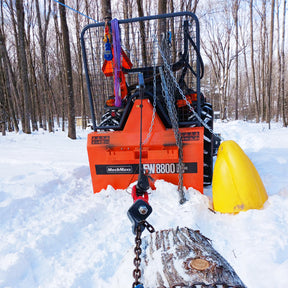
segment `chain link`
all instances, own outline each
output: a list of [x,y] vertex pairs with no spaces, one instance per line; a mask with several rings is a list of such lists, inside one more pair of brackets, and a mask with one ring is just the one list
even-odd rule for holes
[[177,115],[175,110],[175,106],[171,102],[171,94],[167,86],[162,68],[163,67],[159,67],[160,77],[161,75],[162,89],[163,97],[165,100],[169,116],[172,126],[174,134],[176,140],[176,144],[178,148],[178,152],[179,162],[178,164],[179,168],[178,190],[180,198],[180,202],[182,205],[185,201],[185,198],[183,188],[183,148],[182,141],[180,133],[177,119]]
[[217,138],[220,138],[222,142],[223,141],[225,140],[219,135],[214,132],[213,129],[208,126],[195,111],[194,109],[189,102],[186,97],[171,69],[169,64],[163,51],[160,46],[158,41],[157,40],[157,45],[161,56],[163,60],[165,69],[168,71],[170,76],[174,83],[174,84],[182,97],[182,98],[186,103],[186,104],[190,110],[200,123],[213,135]]
[[135,280],[132,285],[132,288],[136,287],[139,283],[140,284],[139,280],[141,277],[141,271],[139,268],[141,263],[141,259],[140,256],[142,252],[141,246],[142,242],[141,237],[142,232],[141,229],[141,225],[138,225],[136,232],[135,243],[136,245],[134,249],[135,257],[133,262],[135,266],[135,268],[133,271],[133,276]]
[[141,284],[139,280],[140,280],[141,276],[141,271],[139,268],[141,263],[141,259],[140,257],[142,252],[141,245],[142,244],[141,235],[143,230],[143,226],[151,233],[155,232],[155,230],[153,226],[146,221],[143,221],[139,223],[136,229],[135,245],[134,252],[136,256],[135,257],[133,261],[135,268],[133,271],[133,277],[135,281],[133,282],[132,287],[133,288],[134,288],[138,285]]
[[163,67],[159,67],[160,77],[161,77],[162,93],[163,97],[165,100],[166,105],[171,122],[176,141],[176,144],[178,148],[178,156],[179,160],[178,167],[179,165],[178,184],[178,190],[180,198],[180,204],[183,204],[185,201],[185,197],[183,189],[183,174],[184,170],[183,163],[183,145],[181,135],[179,129],[178,117],[175,104],[173,94],[174,96],[175,87],[174,82],[167,68],[171,66],[168,63],[167,59],[171,60],[170,48],[170,44],[168,38],[167,40],[167,35],[163,34],[162,42],[161,44],[163,48],[162,53],[163,51],[163,57],[161,53],[163,59],[167,65],[164,64],[164,74],[162,68]]

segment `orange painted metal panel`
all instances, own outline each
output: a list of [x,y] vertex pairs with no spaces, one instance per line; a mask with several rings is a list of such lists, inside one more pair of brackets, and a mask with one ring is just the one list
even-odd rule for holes
[[[128,119],[122,131],[111,131],[93,132],[88,135],[87,146],[91,174],[94,193],[100,192],[102,189],[106,189],[107,185],[111,185],[116,189],[126,189],[130,184],[138,179],[139,159],[140,153],[139,149],[140,133],[140,99],[134,101],[134,103]],[[173,129],[166,129],[156,112],[155,120],[151,136],[147,142],[142,148],[142,162],[144,170],[148,170],[153,179],[163,179],[174,184],[178,185],[178,149],[175,139]],[[183,145],[183,161],[184,165],[183,184],[187,187],[192,187],[203,193],[203,127],[187,127],[179,129],[182,137]],[[142,139],[145,140],[150,127],[153,112],[153,108],[148,99],[143,99],[143,108]]]

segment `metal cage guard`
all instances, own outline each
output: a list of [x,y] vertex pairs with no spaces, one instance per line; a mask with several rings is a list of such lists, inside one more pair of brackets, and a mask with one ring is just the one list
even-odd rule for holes
[[[177,70],[179,66],[183,65],[183,61],[192,61],[189,57],[187,53],[188,43],[190,43],[196,53],[196,60],[193,60],[196,64],[196,73],[192,71],[193,69],[193,64],[191,65],[187,62],[188,70],[191,70],[190,73],[193,73],[196,79],[196,89],[197,97],[196,110],[199,116],[201,113],[201,101],[200,84],[200,80],[203,74],[203,63],[200,54],[200,44],[199,27],[199,23],[198,19],[194,13],[188,12],[177,12],[179,13],[174,13],[159,15],[141,17],[121,20],[118,21],[120,29],[122,25],[129,24],[137,25],[144,22],[149,21],[165,19],[176,19],[177,17],[181,17],[192,21],[193,25],[195,25],[195,31],[193,29],[193,34],[195,33],[195,42],[193,41],[189,31],[190,27],[188,27],[188,21],[186,21],[186,24],[181,26],[179,24],[179,31],[184,34],[184,46],[183,48],[184,52],[180,58],[180,60],[175,62],[171,65],[172,69]],[[101,35],[102,30],[104,32],[105,22],[100,23],[95,23],[85,26],[81,33],[81,39],[82,53],[85,73],[86,77],[87,89],[91,113],[92,122],[94,131],[103,128],[96,123],[95,106],[97,109],[99,105],[95,104],[95,97],[99,97],[98,95],[102,93],[106,94],[106,100],[109,95],[106,91],[104,85],[109,86],[109,83],[103,84],[103,88],[99,88],[98,85],[92,84],[91,78],[94,82],[93,76],[95,72],[93,68],[99,67],[102,60],[97,60],[96,55],[99,49],[99,57],[103,57],[103,43],[99,43],[94,46],[92,46],[96,44],[91,42],[94,33],[98,40],[102,41],[103,35]],[[139,61],[140,65],[139,67],[128,69],[121,69],[126,73],[132,78],[135,72],[149,72],[153,67],[141,66],[141,62],[136,56],[135,62]],[[133,91],[135,92],[127,96],[127,106],[123,109],[124,111],[121,120],[121,126],[125,120],[122,119],[127,113],[129,114],[129,104],[135,96],[139,95],[139,91]],[[99,75],[98,83],[102,85],[102,84],[106,79]],[[109,126],[104,128],[119,130],[120,124],[109,128]],[[182,71],[181,82],[186,76],[187,71]],[[98,62],[97,64],[92,64],[95,66],[89,68],[89,62]],[[182,45],[175,40],[175,45],[174,49],[177,50],[177,46]],[[132,44],[128,41],[130,46],[136,47],[136,45],[133,41],[136,39],[132,39]],[[102,73],[101,69],[97,69],[96,73],[101,74]],[[85,42],[89,39],[91,47]],[[139,51],[138,52],[139,56],[142,51],[140,52],[141,47],[138,47]],[[87,49],[90,51],[91,55],[87,55]],[[145,91],[145,94],[152,94],[148,91]],[[128,27],[127,30],[133,30],[133,28]],[[104,28],[102,29],[92,30],[96,28]],[[170,27],[175,24],[169,23]],[[94,89],[93,85],[96,87],[97,86],[97,90]],[[178,35],[172,35],[172,37],[176,37]],[[122,46],[125,46],[125,43],[122,43]],[[114,91],[110,92],[110,96]],[[129,36],[125,35],[126,39]],[[158,109],[163,110],[161,107]],[[134,33],[136,31],[131,31]],[[151,33],[151,31],[147,31]],[[167,32],[166,30],[163,32]],[[159,64],[157,67],[159,68]],[[97,115],[100,113],[99,111]]]

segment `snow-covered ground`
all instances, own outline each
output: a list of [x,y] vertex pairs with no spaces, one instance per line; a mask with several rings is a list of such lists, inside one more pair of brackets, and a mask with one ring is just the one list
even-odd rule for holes
[[[134,236],[131,231],[131,225],[126,213],[133,201],[126,190],[115,190],[111,186],[97,194],[93,194],[86,150],[87,131],[78,131],[78,140],[70,140],[61,130],[51,134],[41,131],[30,135],[9,133],[4,137],[0,136],[0,287],[27,288],[65,287],[98,288],[118,287],[122,288],[131,287],[132,281]],[[150,203],[154,210],[148,221],[158,230],[179,226],[200,230],[202,234],[211,239],[214,247],[230,263],[244,283],[250,288],[283,288],[288,286],[288,130],[275,123],[269,131],[267,125],[237,121],[225,123],[215,123],[215,131],[221,133],[225,140],[232,139],[238,143],[250,158],[261,176],[269,197],[262,210],[251,210],[234,215],[214,213],[208,209],[211,204],[211,187],[206,188],[203,195],[191,188],[185,193],[189,201],[181,206],[178,202],[177,186],[162,181],[156,181],[156,189],[150,196]],[[143,237],[147,236],[149,232],[144,230]],[[145,277],[149,278],[149,274],[144,272]]]

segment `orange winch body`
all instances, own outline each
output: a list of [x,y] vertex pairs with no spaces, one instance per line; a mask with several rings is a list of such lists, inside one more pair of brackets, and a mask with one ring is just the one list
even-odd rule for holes
[[[139,172],[140,140],[140,115],[141,99],[136,99],[124,127],[121,131],[98,131],[90,133],[87,140],[87,147],[91,174],[94,193],[98,192],[110,185],[117,189],[125,189],[132,183],[137,181]],[[151,135],[148,140],[142,147],[142,162],[144,171],[148,173],[154,180],[161,179],[172,183],[178,185],[178,171],[178,149],[172,128],[166,128],[157,113],[156,113]],[[183,181],[183,186],[192,187],[203,193],[203,127],[186,127],[178,129],[180,130],[183,146],[183,162],[184,166]],[[151,126],[151,121],[153,113],[153,107],[148,99],[143,99],[143,109],[142,138],[144,142]]]

